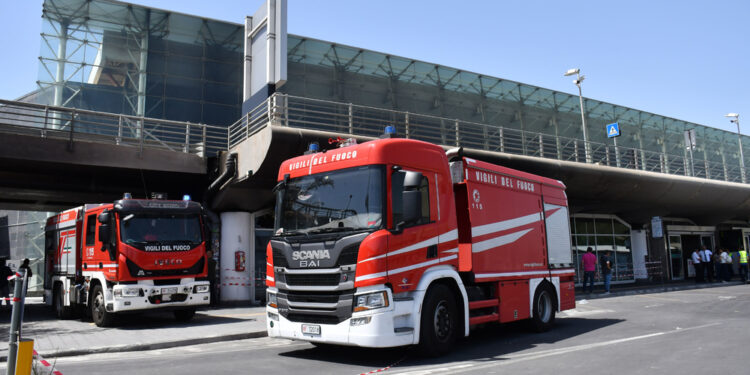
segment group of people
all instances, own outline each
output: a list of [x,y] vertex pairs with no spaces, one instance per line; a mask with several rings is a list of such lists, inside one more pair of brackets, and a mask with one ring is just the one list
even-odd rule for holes
[[696,283],[709,282],[729,282],[733,276],[733,266],[734,258],[737,258],[739,265],[739,276],[744,283],[748,280],[748,256],[746,250],[740,250],[733,253],[725,249],[720,249],[718,253],[715,253],[702,244],[700,250],[697,249],[693,251],[691,258],[695,271],[695,279]]
[[[586,292],[588,287],[588,293],[592,293],[595,274],[596,271],[597,259],[593,252],[592,247],[588,247],[586,252],[582,258],[584,273],[583,291]],[[599,261],[602,274],[604,278],[604,294],[610,294],[610,286],[612,274],[612,267],[613,265],[610,251],[606,251]]]

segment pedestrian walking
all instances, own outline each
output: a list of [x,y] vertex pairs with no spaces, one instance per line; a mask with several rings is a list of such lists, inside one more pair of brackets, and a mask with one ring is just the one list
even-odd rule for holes
[[610,294],[610,287],[612,267],[611,253],[610,251],[606,251],[604,256],[602,256],[600,265],[601,271],[604,277],[604,286],[605,292],[602,294]]
[[704,281],[703,266],[701,262],[701,256],[698,250],[696,248],[691,256],[691,260],[692,260],[695,271],[695,282],[700,283]]
[[596,269],[596,265],[597,261],[595,256],[591,247],[588,247],[585,254],[582,256],[582,260],[584,271],[583,291],[586,292],[587,281],[589,286],[588,293],[592,293],[593,289],[594,277]]
[[19,265],[19,272],[21,269],[25,269],[26,271],[26,277],[28,281],[33,275],[33,273],[30,268],[29,263],[30,262],[29,258],[25,258],[21,265],[20,267]]
[[730,281],[730,271],[732,260],[730,256],[729,257],[729,252],[725,249],[721,249],[719,254],[720,262],[720,278],[723,283]]
[[2,307],[4,302],[9,307],[11,306],[9,290],[9,282],[8,278],[14,274],[11,270],[6,264],[6,258],[0,258],[0,295],[3,298],[0,302],[0,307]]
[[701,245],[701,257],[702,255],[701,261],[703,265],[704,271],[707,277],[707,282],[714,282],[714,277],[713,256],[712,258],[713,252],[704,245]]
[[738,252],[739,260],[739,271],[741,279],[743,283],[747,282],[748,276],[748,256],[746,250],[742,249],[741,248]]

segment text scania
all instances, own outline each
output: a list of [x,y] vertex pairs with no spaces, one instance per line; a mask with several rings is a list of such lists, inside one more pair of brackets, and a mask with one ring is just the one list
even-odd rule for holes
[[303,250],[301,251],[296,251],[292,252],[292,259],[295,261],[299,261],[299,267],[320,267],[320,260],[325,259],[330,259],[330,255],[329,250]]

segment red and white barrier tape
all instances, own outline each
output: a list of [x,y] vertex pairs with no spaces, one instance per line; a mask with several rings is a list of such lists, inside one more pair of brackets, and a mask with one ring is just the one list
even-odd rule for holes
[[7,277],[7,280],[11,280],[19,277],[23,277],[22,276],[20,273],[16,272],[15,274]]
[[51,370],[50,374],[55,375],[63,375],[61,371],[56,370],[52,364],[47,361],[40,355],[39,356],[38,352],[34,349],[33,354],[37,359],[45,368],[45,370]]
[[16,297],[9,298],[3,297],[1,299],[0,297],[0,301],[4,301],[19,302],[20,300],[20,298]]
[[406,359],[408,355],[408,351],[403,357],[394,363],[386,367],[374,370],[364,373],[358,374],[361,375],[368,375],[383,372],[388,370],[396,366]]

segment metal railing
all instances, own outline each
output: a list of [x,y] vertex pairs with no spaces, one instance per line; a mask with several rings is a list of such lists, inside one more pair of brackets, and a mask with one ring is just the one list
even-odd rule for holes
[[195,154],[203,157],[212,156],[220,151],[228,149],[227,138],[228,129],[224,127],[117,114],[70,108],[0,100],[0,133],[8,133],[38,136],[42,138],[61,139],[68,140],[70,149],[74,147],[76,141],[85,141],[137,147],[141,151],[145,148],[167,150]]
[[[268,125],[300,128],[370,137],[380,136],[385,125],[395,125],[401,136],[447,146],[459,146],[474,149],[585,163],[585,149],[583,140],[506,127],[401,111],[275,93],[228,127],[215,126],[69,108],[0,100],[0,133],[13,133],[68,140],[70,147],[74,147],[75,141],[91,141],[145,148],[162,149],[208,157],[236,146]],[[741,182],[740,166],[679,155],[594,142],[589,142],[592,163],[620,168],[735,182]]]
[[[269,124],[280,126],[300,128],[372,137],[380,136],[385,125],[395,125],[401,136],[447,146],[459,146],[474,149],[585,163],[585,149],[583,140],[560,136],[461,120],[324,100],[300,97],[276,93],[229,127],[228,146],[232,148]],[[740,166],[695,158],[691,159],[686,156],[593,142],[589,142],[593,164],[630,169],[735,182],[741,182]]]

